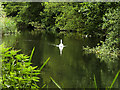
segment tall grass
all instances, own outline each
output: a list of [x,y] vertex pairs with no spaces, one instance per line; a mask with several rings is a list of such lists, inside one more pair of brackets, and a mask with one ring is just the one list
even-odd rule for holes
[[94,80],[95,88],[97,88],[97,85],[95,75],[94,76]]
[[113,86],[120,72],[120,70],[119,70],[114,79],[109,88],[111,89]]
[[47,63],[50,59],[50,57],[49,57],[40,68],[40,72]]
[[35,47],[34,47],[31,53],[29,61],[30,63],[35,49]]
[[[105,90],[111,90],[118,76],[120,72],[120,69],[115,76],[115,77],[112,82],[110,86],[105,88]],[[96,81],[95,74],[94,76],[94,83],[96,90],[98,90]]]
[[62,89],[51,76],[50,78],[57,87],[61,90],[62,90]]

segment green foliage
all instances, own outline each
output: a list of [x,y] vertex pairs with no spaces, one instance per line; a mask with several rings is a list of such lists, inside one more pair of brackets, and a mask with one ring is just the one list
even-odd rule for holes
[[9,17],[12,16],[17,23],[18,29],[31,29],[31,24],[29,23],[34,22],[35,22],[39,21],[40,23],[40,18],[41,18],[39,14],[42,10],[43,8],[41,3],[35,2],[3,2],[4,7],[4,11],[5,11],[7,16]]
[[47,63],[50,59],[49,57],[40,68],[40,72]]
[[0,3],[0,17],[1,17],[6,14],[5,13],[3,10],[3,6],[1,5],[1,1]]
[[[59,8],[60,6],[59,6],[61,4],[57,3],[52,3],[46,2],[42,4],[45,6],[43,7],[45,7],[43,11],[44,12],[40,12],[41,17],[42,17],[41,21],[42,27],[43,27],[50,31],[52,27],[53,29],[55,26],[55,22],[56,18],[59,13]],[[58,5],[59,7],[57,8],[56,8]]]
[[22,54],[18,54],[20,50],[14,50],[10,47],[11,48],[6,48],[2,45],[0,45],[0,50],[1,52],[0,57],[2,57],[2,87],[5,88],[39,88],[36,82],[39,82],[40,77],[39,79],[38,75],[40,74],[40,70],[36,68],[38,67],[36,66],[34,67],[30,65],[33,63],[29,62],[30,58],[29,56]]
[[81,20],[81,17],[77,11],[78,5],[77,3],[70,3],[66,2],[68,3],[61,2],[59,3],[45,2],[44,4],[44,8],[45,7],[43,12],[42,12],[39,14],[43,17],[41,21],[43,27],[45,27],[49,30],[54,30],[54,32],[56,28],[60,28],[61,30],[65,29],[66,30],[75,30],[80,29],[81,25],[83,21],[83,19],[81,22],[80,18]]
[[[16,19],[19,23],[19,20],[21,22],[25,22],[23,23],[28,24],[33,21],[39,21],[40,23],[40,15],[39,17],[40,10],[41,12],[43,8],[41,4],[42,3],[34,2],[28,2],[24,4],[26,5],[19,11],[21,12],[18,12]],[[20,5],[19,6],[20,8]]]
[[97,85],[95,75],[94,76],[94,80],[95,88],[97,88]]
[[109,88],[112,88],[120,72],[119,70],[115,77],[112,83]]
[[55,82],[55,81],[51,76],[50,78],[57,87],[61,90],[63,89]]
[[12,18],[10,18],[6,17],[6,13],[3,11],[1,3],[0,4],[0,31],[1,29],[2,33],[6,33],[17,32],[16,23]]
[[4,17],[0,17],[0,29],[2,32],[3,33],[10,33],[17,32],[16,24],[14,20],[11,18]]
[[50,30],[55,31],[56,28],[60,28],[62,30],[74,30],[79,32],[83,34],[87,34],[103,36],[103,34],[107,31],[103,30],[101,29],[103,29],[102,26],[103,22],[104,22],[102,18],[103,18],[106,12],[108,12],[108,8],[114,9],[114,8],[118,7],[118,3],[102,2],[104,3],[98,2],[91,2],[93,3],[87,2],[80,3],[72,2],[59,2],[61,3],[54,2],[56,3],[50,2],[45,2],[44,4],[43,2],[44,8],[43,12],[40,12],[40,14],[42,17],[41,23],[43,27],[50,31]]
[[120,51],[119,48],[119,26],[118,22],[119,18],[119,12],[118,8],[116,9],[108,9],[108,12],[106,12],[104,17],[103,18],[104,23],[103,24],[102,28],[105,29],[107,29],[106,32],[107,35],[106,36],[105,42],[101,41],[100,44],[101,42],[101,46],[98,42],[98,46],[95,46],[97,47],[91,49],[91,48],[88,47],[84,49],[90,52],[92,52],[96,54],[98,58],[100,58],[102,62],[103,60],[107,62],[109,61],[113,61],[117,59],[118,59]]
[[12,16],[14,17],[19,13],[17,12],[21,12],[19,11],[24,8],[26,6],[26,2],[4,2],[1,4],[5,6],[3,7],[5,12],[6,12],[7,17],[8,16]]
[[113,9],[112,10],[118,7],[120,3],[116,2],[112,3],[112,2],[75,2],[54,2],[33,2],[5,2],[3,3],[4,7],[4,11],[6,12],[7,16],[12,16],[17,21],[17,25],[22,28],[28,28],[30,24],[35,25],[36,22],[42,27],[46,29],[46,31],[55,33],[57,27],[58,29],[65,30],[63,29],[70,31],[68,30],[78,31],[79,33],[86,34],[97,35],[102,36],[106,33],[107,33],[105,28],[107,24],[107,28],[108,27],[107,22],[105,24],[104,18],[106,17],[106,13],[109,12],[109,9]]
[[78,13],[79,4],[81,3],[64,3],[61,8],[61,13],[56,19],[56,26],[60,28],[60,29],[71,30],[79,30],[84,27],[82,27],[83,23],[82,15],[80,15],[79,11]]
[[31,62],[32,58],[35,48],[36,47],[34,47],[31,53],[30,57],[29,62]]
[[[107,89],[110,90],[111,90],[111,89],[113,86],[116,80],[117,79],[120,72],[120,69],[115,76],[115,79],[114,77],[113,81],[110,86],[105,88],[107,90]],[[95,77],[95,74],[94,77],[94,82],[96,90],[98,90],[100,89],[97,89],[97,85]]]

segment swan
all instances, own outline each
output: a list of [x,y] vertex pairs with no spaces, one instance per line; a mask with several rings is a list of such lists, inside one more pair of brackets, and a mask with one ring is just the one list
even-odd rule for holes
[[62,42],[62,38],[60,41],[60,44],[55,46],[57,46],[57,47],[61,48],[65,47]]
[[60,43],[60,44],[55,46],[59,47],[60,53],[60,55],[62,55],[62,51],[65,46],[63,45],[62,40],[61,38]]

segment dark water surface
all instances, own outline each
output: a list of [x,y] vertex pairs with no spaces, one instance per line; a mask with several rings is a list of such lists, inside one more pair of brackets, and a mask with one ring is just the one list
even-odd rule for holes
[[[95,88],[95,84],[94,82],[96,79],[97,87],[100,88],[104,88],[110,86],[116,74],[120,68],[120,64],[118,64],[118,62],[111,63],[113,62],[107,64],[103,62],[100,62],[100,60],[96,58],[97,57],[93,54],[88,54],[90,55],[85,54],[83,50],[83,46],[87,46],[87,45],[91,47],[95,46],[99,40],[100,39],[92,38],[82,38],[78,39],[67,37],[62,38],[63,42],[63,43],[66,47],[63,48],[62,55],[60,55],[59,47],[54,46],[59,44],[61,38],[58,38],[51,35],[34,34],[30,33],[23,33],[25,34],[13,35],[9,35],[3,36],[2,41],[7,43],[8,46],[12,46],[16,49],[21,49],[21,52],[25,54],[30,55],[31,51],[32,51],[33,47],[35,47],[35,51],[32,59],[33,65],[36,65],[40,67],[47,59],[48,58],[50,57],[50,59],[46,66],[43,69],[40,76],[41,78],[39,85],[42,86],[47,83],[47,87],[50,88],[57,88],[57,87],[50,79],[51,76],[62,88]],[[120,78],[119,76],[113,87],[120,87]]]

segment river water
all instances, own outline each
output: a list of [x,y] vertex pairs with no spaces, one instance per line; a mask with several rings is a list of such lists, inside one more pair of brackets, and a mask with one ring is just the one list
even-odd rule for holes
[[[105,62],[100,62],[100,60],[96,58],[97,57],[93,54],[85,54],[84,49],[83,51],[83,46],[88,46],[92,47],[97,45],[96,44],[100,41],[99,40],[98,38],[81,38],[77,39],[70,37],[61,37],[63,38],[56,37],[53,35],[47,35],[39,33],[40,34],[30,33],[21,33],[23,34],[10,35],[6,35],[2,37],[2,41],[5,42],[9,46],[15,47],[13,48],[17,49],[21,49],[21,53],[27,54],[29,56],[32,50],[34,46],[35,47],[35,51],[33,55],[32,62],[34,66],[38,66],[39,68],[50,56],[50,59],[46,66],[43,68],[40,77],[40,83],[37,83],[41,86],[45,85],[43,84],[47,84],[47,86],[45,87],[52,88],[57,88],[57,86],[51,81],[50,77],[51,77],[55,80],[57,84],[63,88],[95,88],[95,82],[96,80],[97,87],[100,88],[104,88],[110,86],[116,74],[120,68],[118,62],[110,63],[106,64]],[[60,52],[59,48],[54,45],[59,45],[61,38],[65,46],[62,51],[62,54],[60,54]],[[119,82],[120,84],[120,77],[118,77],[113,87],[120,87]]]

